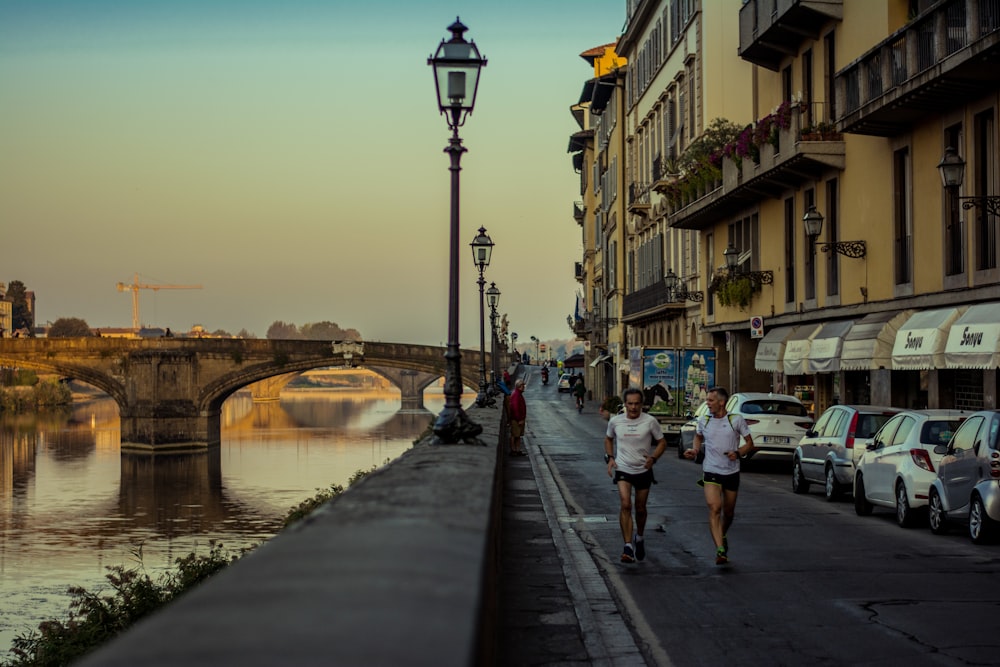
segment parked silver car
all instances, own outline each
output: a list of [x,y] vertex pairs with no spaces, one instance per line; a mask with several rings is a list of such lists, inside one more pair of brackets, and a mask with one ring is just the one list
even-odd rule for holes
[[956,431],[947,445],[934,450],[942,457],[937,469],[937,476],[931,484],[929,501],[929,522],[931,530],[937,534],[945,533],[950,520],[967,520],[970,538],[976,543],[984,543],[1000,535],[1000,440],[1000,409],[972,413]]
[[900,409],[884,406],[856,405],[833,405],[823,413],[812,429],[808,430],[793,454],[792,490],[796,493],[808,493],[811,483],[823,484],[825,498],[830,502],[852,487],[856,463],[862,456],[875,434]]
[[726,412],[741,415],[749,426],[756,450],[749,456],[762,458],[775,456],[783,458],[789,458],[808,429],[812,427],[814,421],[800,400],[794,396],[781,394],[754,392],[742,392],[731,395],[726,405]]
[[930,488],[943,454],[935,448],[947,443],[969,413],[957,410],[932,409],[928,410],[905,410],[892,417],[878,432],[856,465],[854,489],[855,511],[860,516],[871,514],[874,505],[895,510],[897,523],[903,527],[914,526],[918,517],[926,516]]

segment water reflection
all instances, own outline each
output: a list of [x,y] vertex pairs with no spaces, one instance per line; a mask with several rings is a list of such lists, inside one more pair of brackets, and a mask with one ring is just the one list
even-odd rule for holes
[[221,447],[206,452],[166,455],[121,453],[118,407],[108,398],[77,404],[70,413],[0,417],[0,658],[16,633],[34,628],[41,619],[65,614],[67,586],[81,585],[92,590],[105,589],[105,566],[131,563],[141,547],[143,567],[155,575],[192,550],[206,551],[211,540],[235,549],[257,543],[276,533],[287,510],[322,488],[344,483],[353,473],[398,457],[426,429],[444,400],[429,394],[426,412],[399,413],[399,392],[383,391],[308,390],[283,392],[281,402],[254,404],[248,395],[234,395],[223,407]]

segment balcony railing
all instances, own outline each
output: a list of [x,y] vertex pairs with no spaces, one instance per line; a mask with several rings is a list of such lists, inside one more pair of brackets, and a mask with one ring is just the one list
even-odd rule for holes
[[713,225],[720,219],[734,214],[765,197],[778,196],[789,188],[820,177],[823,172],[831,168],[843,169],[845,165],[845,145],[842,135],[830,127],[810,127],[805,120],[810,117],[809,108],[796,106],[792,110],[788,129],[778,129],[777,146],[766,144],[759,148],[759,162],[744,157],[739,163],[725,157],[722,162],[722,185],[691,201],[685,201],[682,207],[672,208],[668,214],[669,224],[673,227],[688,229],[705,229]]
[[746,0],[740,10],[740,38],[739,53],[742,59],[777,72],[782,60],[797,51],[797,47],[807,38],[817,38],[822,27],[829,21],[842,19],[842,0]]
[[628,195],[628,209],[630,213],[641,215],[647,215],[650,208],[650,185],[646,183],[633,182],[629,184]]
[[671,300],[667,288],[663,281],[657,281],[653,284],[637,290],[624,296],[623,300],[621,321],[625,323],[632,323],[657,316],[667,311],[684,311],[687,307],[684,303]]
[[582,282],[584,279],[584,268],[582,262],[575,262],[575,278],[578,282]]
[[573,207],[573,216],[578,224],[582,225],[584,221],[586,213],[586,208],[582,202],[574,202]]
[[837,122],[842,131],[878,136],[893,136],[908,130],[913,123],[930,115],[954,108],[1000,84],[1000,0],[952,0],[934,6],[913,20],[835,75],[837,106],[844,114]]

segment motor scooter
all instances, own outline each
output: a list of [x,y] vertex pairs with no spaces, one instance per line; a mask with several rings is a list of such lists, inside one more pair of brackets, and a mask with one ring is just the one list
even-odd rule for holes
[[543,368],[541,372],[541,376],[543,385],[547,385],[548,383],[549,377],[549,373],[547,368]]

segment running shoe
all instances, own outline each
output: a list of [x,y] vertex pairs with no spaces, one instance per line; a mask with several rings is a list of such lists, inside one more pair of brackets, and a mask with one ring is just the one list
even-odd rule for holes
[[723,540],[722,548],[724,553],[728,556],[728,541],[727,536],[724,535]]
[[633,550],[631,546],[626,545],[621,556],[621,562],[626,563],[635,563],[635,558]]
[[717,550],[716,561],[716,565],[723,565],[728,563],[728,557],[721,547]]
[[640,540],[634,539],[635,549],[635,556],[638,561],[644,561],[645,555],[644,540]]

